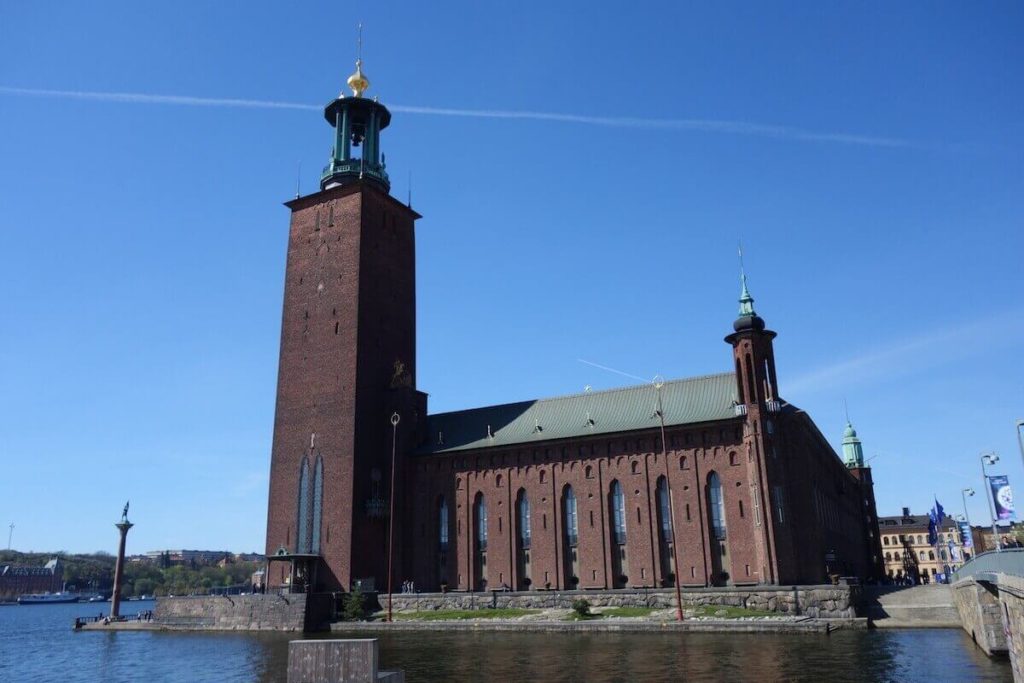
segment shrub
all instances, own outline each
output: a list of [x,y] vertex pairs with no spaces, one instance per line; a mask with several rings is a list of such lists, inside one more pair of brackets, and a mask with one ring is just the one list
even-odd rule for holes
[[342,614],[342,619],[346,621],[355,621],[362,620],[365,615],[365,597],[357,586],[349,594],[344,602]]
[[590,603],[585,599],[580,598],[573,601],[572,604],[572,611],[579,617],[585,617],[590,615]]

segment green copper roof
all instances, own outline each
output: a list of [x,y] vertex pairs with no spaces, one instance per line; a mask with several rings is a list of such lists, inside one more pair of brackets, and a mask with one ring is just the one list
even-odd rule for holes
[[848,421],[844,432],[844,436],[842,445],[843,455],[843,460],[847,467],[865,467],[862,445],[851,423]]
[[740,317],[752,317],[756,315],[753,306],[754,300],[749,291],[747,285],[746,274],[741,272],[741,279],[742,287],[741,292],[739,312]]
[[[657,391],[653,385],[646,384],[612,390],[506,404],[433,415],[428,417],[428,442],[420,452],[436,453],[521,444],[658,427]],[[726,373],[701,377],[669,381],[662,386],[661,393],[666,426],[723,420],[735,417],[734,405],[736,382],[734,373]]]

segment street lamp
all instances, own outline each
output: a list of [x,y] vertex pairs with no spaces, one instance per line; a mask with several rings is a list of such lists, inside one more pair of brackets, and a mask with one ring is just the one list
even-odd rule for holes
[[1018,442],[1022,458],[1024,461],[1024,419],[1016,421],[1016,425]]
[[983,472],[983,482],[990,511],[992,521],[993,541],[995,544],[997,553],[1001,551],[997,530],[996,517],[990,493],[991,488],[986,469],[986,465],[992,465],[999,461],[999,456],[994,453],[989,453],[980,455],[981,464]]
[[[963,520],[966,524],[968,534],[972,534],[970,520],[966,502],[966,497],[975,495],[975,492],[973,488],[968,487],[963,489],[962,490],[962,497],[964,505],[964,516]],[[963,527],[960,528],[961,544],[961,554],[965,553],[964,548],[968,542],[972,542],[972,540],[964,537]],[[975,554],[978,551],[974,550]]]
[[965,520],[968,524],[968,527],[970,527],[970,522],[969,515],[967,507],[966,498],[968,496],[974,496],[975,492],[973,488],[970,487],[962,489],[962,495],[964,506],[965,516]]
[[680,583],[680,568],[674,525],[674,504],[670,482],[670,476],[665,435],[665,424],[661,392],[664,382],[663,378],[656,376],[653,381],[657,396],[657,414],[659,418],[663,462],[665,470],[665,491],[668,498],[669,528],[673,554],[673,578],[677,604],[676,617],[677,621],[683,621],[684,615]]

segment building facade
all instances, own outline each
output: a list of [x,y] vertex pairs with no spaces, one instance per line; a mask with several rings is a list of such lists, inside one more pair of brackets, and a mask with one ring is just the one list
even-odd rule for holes
[[0,598],[9,599],[28,593],[35,593],[58,592],[62,590],[64,565],[58,558],[53,558],[42,567],[34,567],[11,565],[0,565]]
[[416,382],[414,224],[420,215],[391,196],[380,139],[392,116],[381,103],[361,96],[369,85],[358,62],[350,96],[338,96],[324,110],[335,132],[334,149],[318,192],[287,202],[291,211],[267,527],[268,586],[307,590],[346,590],[356,584],[380,590],[410,579],[422,590],[552,589],[646,587],[716,585],[819,583],[835,576],[882,577],[882,565],[872,479],[854,432],[841,460],[807,414],[780,397],[775,365],[773,333],[757,313],[743,276],[739,315],[726,337],[729,371],[715,375],[432,415]]
[[881,538],[886,578],[898,582],[909,580],[914,583],[934,582],[936,576],[954,571],[975,554],[971,544],[965,545],[958,522],[947,517],[937,532],[937,544],[929,543],[929,517],[925,515],[911,515],[909,508],[903,508],[903,515],[879,517],[879,534]]

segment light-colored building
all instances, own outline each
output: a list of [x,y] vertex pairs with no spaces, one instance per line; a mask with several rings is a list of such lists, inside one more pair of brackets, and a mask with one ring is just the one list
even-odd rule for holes
[[903,509],[903,515],[879,517],[879,533],[882,543],[882,550],[886,576],[895,581],[911,580],[916,583],[925,582],[934,582],[936,576],[955,570],[975,554],[972,546],[965,547],[958,523],[949,517],[944,520],[938,534],[938,542],[934,544],[929,543],[928,533],[929,519],[927,515],[911,515],[908,507]]

